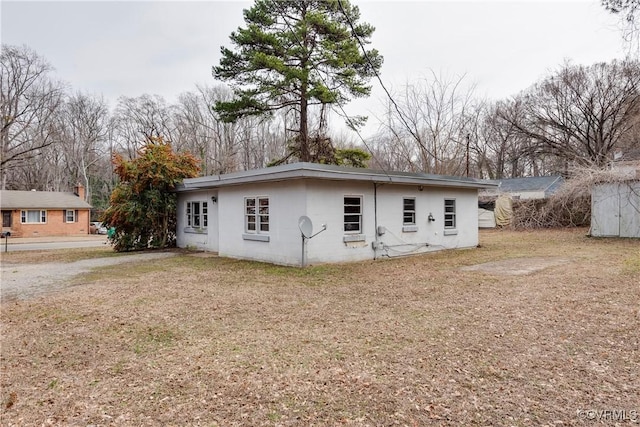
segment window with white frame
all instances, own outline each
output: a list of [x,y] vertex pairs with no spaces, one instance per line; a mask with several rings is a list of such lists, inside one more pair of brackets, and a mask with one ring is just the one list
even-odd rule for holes
[[78,211],[76,210],[65,210],[65,221],[66,223],[70,223],[77,222],[78,220]]
[[444,199],[444,229],[456,229],[456,199]]
[[47,223],[47,210],[21,210],[21,223]]
[[350,233],[360,233],[362,230],[362,196],[344,196],[344,231]]
[[245,197],[245,233],[268,234],[269,232],[269,197]]
[[187,223],[187,227],[194,228],[207,228],[208,222],[208,206],[206,201],[194,201],[190,202],[187,202],[186,209]]
[[416,198],[403,198],[403,225],[416,225]]

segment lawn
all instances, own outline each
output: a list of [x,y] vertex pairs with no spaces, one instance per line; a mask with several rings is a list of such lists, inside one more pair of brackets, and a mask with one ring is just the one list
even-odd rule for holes
[[[622,411],[630,425],[630,417],[640,420],[640,241],[586,238],[586,229],[536,232],[481,231],[479,248],[302,269],[182,253],[164,260],[99,270],[74,281],[73,287],[33,300],[5,302],[1,307],[2,332],[0,425],[597,425],[585,417],[608,416],[604,411]],[[510,259],[514,274],[532,258],[553,261],[546,268],[513,275],[509,270],[465,270],[464,267]]]

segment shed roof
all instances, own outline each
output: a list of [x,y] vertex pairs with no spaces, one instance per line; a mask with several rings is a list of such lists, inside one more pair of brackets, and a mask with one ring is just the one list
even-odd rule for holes
[[502,192],[516,193],[517,192],[545,192],[545,194],[553,194],[562,183],[564,178],[556,174],[555,176],[529,177],[516,178],[496,180],[491,180],[498,185],[498,190]]
[[79,198],[76,194],[69,192],[35,191],[26,191],[0,190],[0,207],[3,209],[90,209],[91,205]]
[[378,183],[420,185],[429,186],[467,188],[494,188],[498,185],[489,181],[470,178],[418,173],[398,172],[391,172],[369,169],[301,162],[291,164],[226,174],[187,179],[178,187],[176,191],[186,191],[198,189],[217,188],[227,186],[251,183],[282,181],[286,180],[308,178],[327,180],[354,181]]

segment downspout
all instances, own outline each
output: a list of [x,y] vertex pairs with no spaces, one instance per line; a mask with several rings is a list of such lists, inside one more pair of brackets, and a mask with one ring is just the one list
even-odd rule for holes
[[377,258],[378,238],[378,233],[377,212],[377,188],[378,184],[374,181],[374,234],[375,238],[373,246],[374,256],[374,260],[378,259]]

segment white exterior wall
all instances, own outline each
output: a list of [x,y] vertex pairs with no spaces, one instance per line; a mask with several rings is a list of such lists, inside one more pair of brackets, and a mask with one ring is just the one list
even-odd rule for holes
[[[287,265],[302,265],[302,241],[298,223],[300,216],[306,215],[313,221],[313,233],[318,233],[325,224],[327,229],[306,242],[305,251],[306,264],[355,261],[417,253],[442,249],[473,247],[478,244],[477,189],[435,188],[425,186],[421,192],[417,186],[388,184],[378,185],[374,192],[374,182],[357,182],[299,179],[284,182],[246,184],[225,187],[209,192],[204,191],[179,193],[178,247],[194,246],[201,249],[219,252],[220,256],[256,260]],[[269,232],[261,235],[262,240],[255,240],[245,230],[245,197],[269,197]],[[210,206],[208,232],[203,234],[185,232],[186,201],[207,200],[211,203],[211,196],[216,196],[219,202]],[[354,233],[344,233],[344,196],[361,196],[363,217],[360,237],[352,242]],[[416,198],[416,226],[403,229],[403,200],[406,196]],[[456,199],[456,230],[444,230],[444,198]],[[373,194],[377,194],[377,225],[385,229],[384,234],[376,237],[375,199]],[[429,212],[436,219],[432,222],[428,221]]]
[[[374,253],[371,243],[375,240],[374,207],[374,183],[369,183],[333,181],[312,181],[307,183],[307,215],[312,221],[314,225],[314,233],[318,232],[323,224],[327,224],[327,229],[307,242],[306,252],[307,264],[335,262],[344,262],[370,259],[374,259]],[[344,233],[344,196],[362,196],[362,233]],[[364,240],[344,243],[344,236],[352,236],[356,234],[362,235]]]
[[[176,242],[177,246],[183,248],[190,247],[194,247],[198,249],[214,252],[218,252],[218,202],[212,203],[212,197],[218,197],[218,190],[211,191],[201,191],[189,193],[179,193],[178,197],[177,212],[177,225]],[[186,202],[197,202],[207,202],[208,214],[208,227],[198,229],[187,227]]]
[[[380,253],[391,256],[444,249],[462,248],[478,246],[478,223],[477,190],[454,189],[425,187],[423,191],[411,186],[384,186],[378,189],[378,225],[385,227],[386,231],[379,239],[388,248]],[[403,226],[403,198],[416,198],[416,227]],[[444,199],[455,199],[456,207],[456,229],[444,229]],[[430,213],[436,221],[427,220]]]
[[[287,265],[300,265],[301,257],[301,236],[298,226],[298,220],[300,216],[305,214],[306,208],[304,185],[303,180],[295,180],[288,182],[263,183],[224,187],[219,190],[220,239],[218,255],[230,257],[255,260]],[[245,197],[269,197],[269,233],[260,234],[268,237],[269,241],[248,240],[252,233],[245,233]]]
[[[386,229],[383,235],[377,237],[378,249],[374,252],[373,246],[376,241],[376,219],[374,213],[374,183],[358,183],[350,184],[323,182],[315,182],[308,185],[308,214],[314,224],[314,232],[320,231],[322,223],[327,225],[327,230],[319,234],[307,243],[307,263],[354,261],[390,256],[406,255],[435,250],[478,246],[477,190],[450,189],[425,187],[421,192],[417,186],[377,185],[377,225]],[[364,241],[344,242],[344,237],[350,234],[343,231],[344,196],[363,196],[363,229]],[[444,229],[444,198],[456,199],[457,228],[453,231]],[[406,197],[416,198],[416,226],[407,228],[403,227],[403,200]],[[427,220],[429,212],[436,219],[432,223]]]

